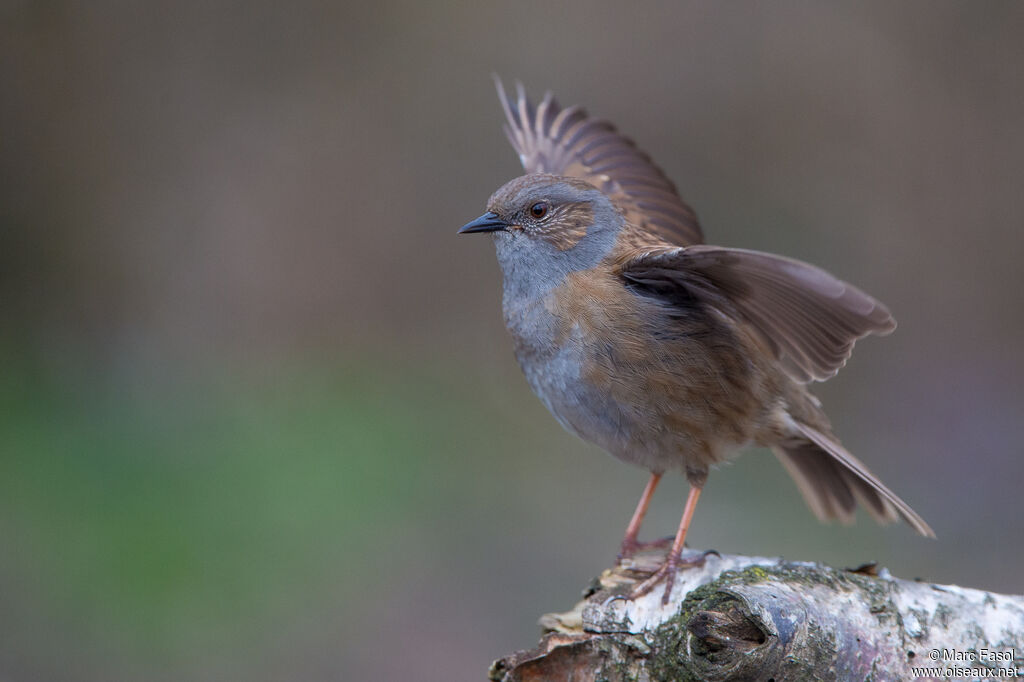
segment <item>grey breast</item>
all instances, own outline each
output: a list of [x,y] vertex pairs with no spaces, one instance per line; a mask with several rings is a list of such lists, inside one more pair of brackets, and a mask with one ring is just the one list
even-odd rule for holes
[[516,341],[516,356],[530,386],[548,409],[567,430],[616,454],[623,449],[623,410],[608,396],[581,377],[581,369],[587,361],[587,354],[592,352],[576,327],[567,335],[560,335],[559,330],[564,328],[556,316],[549,312],[541,301],[531,305],[506,307],[506,321]]
[[532,389],[561,424],[572,433],[608,449],[617,449],[615,442],[618,428],[614,423],[614,414],[618,411],[608,398],[581,379],[581,368],[588,350],[577,329],[564,333],[567,326],[550,303],[554,291],[563,284],[569,273],[592,267],[611,249],[615,233],[589,236],[576,248],[563,252],[541,240],[526,241],[528,236],[496,235],[495,242],[498,260],[503,272],[503,309],[506,324],[514,340],[517,359]]

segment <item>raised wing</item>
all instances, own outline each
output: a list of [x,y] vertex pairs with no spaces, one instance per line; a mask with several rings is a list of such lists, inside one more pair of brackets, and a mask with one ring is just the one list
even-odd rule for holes
[[500,81],[496,76],[496,86],[507,120],[505,131],[527,173],[547,173],[581,178],[603,191],[611,199],[632,225],[668,243],[683,246],[703,242],[703,237],[695,213],[680,198],[673,184],[630,139],[622,135],[608,122],[591,118],[578,105],[562,109],[548,92],[537,108],[528,100],[521,84],[516,86],[517,100],[511,104]]
[[696,300],[743,319],[762,336],[788,373],[799,382],[829,379],[844,365],[857,339],[872,333],[885,335],[895,329],[896,323],[884,305],[858,289],[809,264],[770,254],[747,250],[698,245],[686,248],[663,248],[641,253],[623,262],[619,273],[629,283],[672,304],[691,305]]

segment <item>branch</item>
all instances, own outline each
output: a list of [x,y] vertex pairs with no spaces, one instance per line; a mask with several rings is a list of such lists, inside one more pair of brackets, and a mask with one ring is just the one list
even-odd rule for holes
[[[978,590],[897,579],[869,565],[855,570],[840,570],[818,564],[739,556],[708,556],[704,566],[680,571],[668,605],[661,605],[662,588],[633,601],[625,598],[634,584],[652,572],[663,556],[644,554],[628,565],[604,571],[571,612],[545,615],[540,621],[545,633],[536,649],[518,652],[493,663],[489,679],[499,682],[526,680],[892,680],[940,678],[944,674],[965,679],[951,669],[986,668],[1001,677],[1024,676],[1024,596],[999,595]],[[934,672],[913,671],[913,667],[936,668]]]

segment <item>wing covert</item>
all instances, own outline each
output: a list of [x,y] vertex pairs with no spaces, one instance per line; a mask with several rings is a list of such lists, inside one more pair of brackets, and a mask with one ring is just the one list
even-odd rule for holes
[[620,275],[630,283],[666,300],[697,300],[743,319],[761,335],[791,377],[800,382],[829,379],[847,362],[856,340],[870,334],[888,334],[896,327],[895,320],[883,304],[851,285],[814,266],[795,260],[762,252],[705,245],[683,248],[664,248],[640,252],[620,265]]

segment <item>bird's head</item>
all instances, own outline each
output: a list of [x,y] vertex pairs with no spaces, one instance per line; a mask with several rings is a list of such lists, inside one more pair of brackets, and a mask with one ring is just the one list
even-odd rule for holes
[[594,186],[577,178],[542,174],[530,174],[512,180],[497,190],[488,201],[486,214],[460,228],[459,233],[491,232],[494,236],[498,257],[507,277],[513,269],[525,276],[561,278],[570,272],[595,267],[612,249],[623,223],[623,218],[606,195]]

